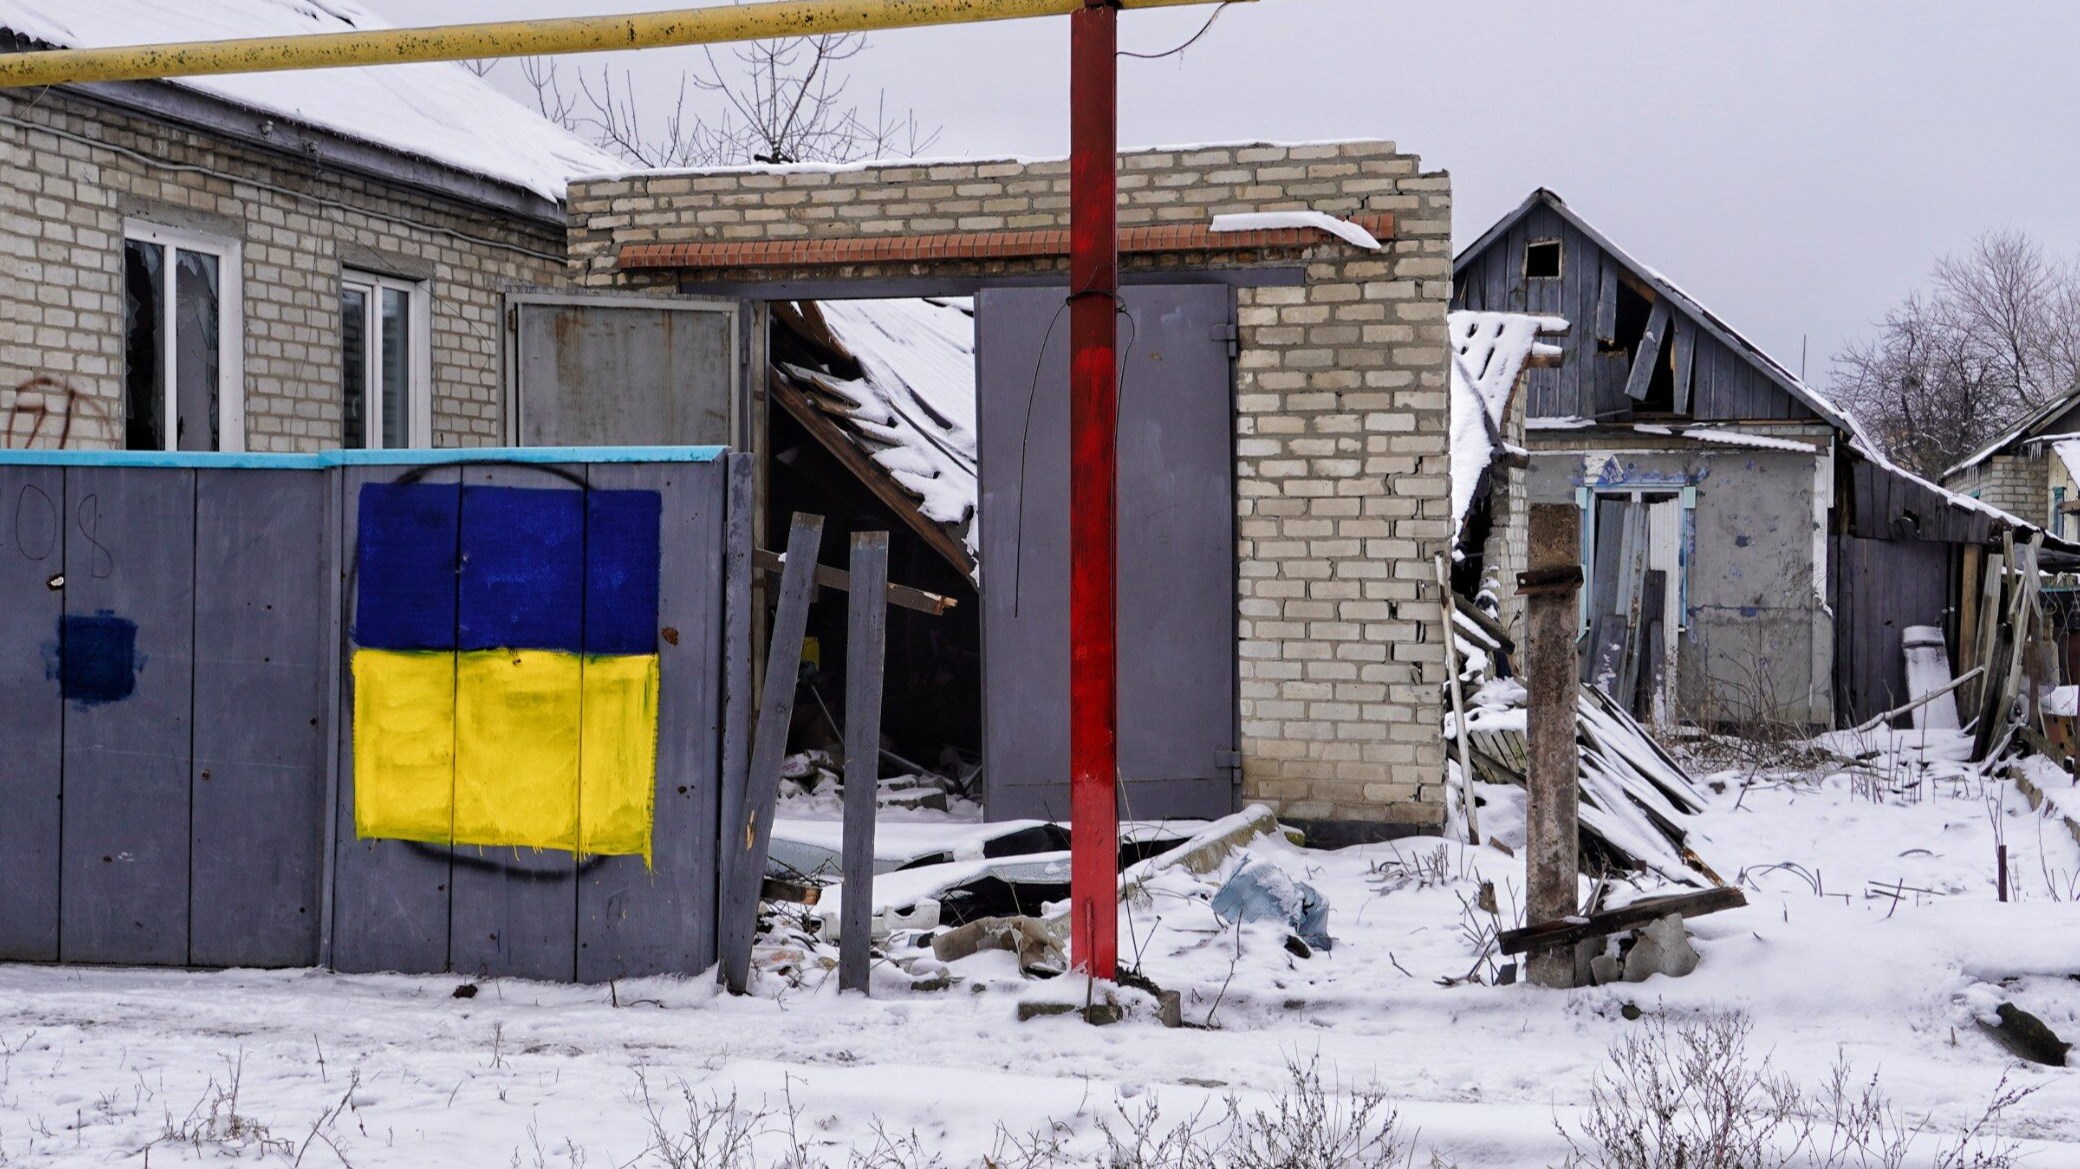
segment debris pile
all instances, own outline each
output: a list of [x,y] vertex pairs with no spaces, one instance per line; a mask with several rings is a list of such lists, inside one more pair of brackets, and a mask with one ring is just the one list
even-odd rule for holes
[[[1581,805],[1581,856],[1585,871],[1647,870],[1675,883],[1704,887],[1722,882],[1690,846],[1685,820],[1705,809],[1705,798],[1687,772],[1620,706],[1594,686],[1581,686],[1577,704]],[[1508,837],[1512,825],[1521,827],[1521,814],[1499,806],[1490,814],[1488,804],[1521,806],[1521,790],[1526,783],[1528,694],[1519,680],[1491,675],[1502,669],[1513,646],[1487,623],[1465,616],[1456,624],[1458,659],[1465,664],[1458,681],[1463,715],[1447,715],[1446,738],[1455,745],[1463,724],[1481,818],[1493,817],[1488,834]],[[1456,774],[1459,754],[1454,750],[1450,765]]]

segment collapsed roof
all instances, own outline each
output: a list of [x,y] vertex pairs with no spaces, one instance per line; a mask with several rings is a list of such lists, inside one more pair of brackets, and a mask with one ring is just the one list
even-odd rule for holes
[[1496,312],[1459,311],[1447,315],[1451,341],[1450,402],[1451,483],[1454,532],[1461,531],[1486,472],[1507,450],[1504,428],[1511,400],[1523,370],[1533,362],[1558,360],[1563,350],[1538,338],[1565,333],[1570,323],[1559,317]]
[[[571,176],[611,169],[624,164],[505,95],[459,63],[424,63],[178,78],[170,83],[240,106],[521,188],[560,204]],[[395,27],[352,0],[210,0],[206,3],[170,3],[165,0],[0,0],[0,28],[28,41],[55,48],[102,48],[140,44],[338,33]]]
[[773,399],[896,512],[916,533],[972,581],[978,578],[975,334],[973,302],[964,298],[777,302],[773,307],[774,324],[786,334],[786,353],[776,352],[770,385]]

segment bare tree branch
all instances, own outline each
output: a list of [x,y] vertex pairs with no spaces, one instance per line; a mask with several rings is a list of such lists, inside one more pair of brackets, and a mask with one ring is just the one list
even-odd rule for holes
[[1835,357],[1834,390],[1891,457],[1922,474],[1936,476],[1987,443],[2026,414],[2080,386],[2080,268],[2051,260],[2034,240],[2017,231],[1983,233],[1964,254],[1942,257],[1933,268],[1929,293],[1911,293],[1878,324],[1877,338],[1850,343]]
[[[843,66],[866,48],[864,35],[853,33],[753,42],[721,55],[704,49],[702,66],[683,75],[675,101],[658,122],[644,117],[658,113],[637,100],[629,73],[617,77],[603,64],[596,75],[578,73],[575,94],[565,90],[557,61],[539,57],[522,59],[521,69],[543,116],[643,167],[666,168],[805,162],[848,162],[870,157],[914,157],[939,139],[939,128],[923,129],[913,110],[896,117],[888,114],[885,93],[878,95],[872,111],[844,101],[848,80]],[[712,119],[688,108],[689,85],[693,94],[708,94],[717,109]]]

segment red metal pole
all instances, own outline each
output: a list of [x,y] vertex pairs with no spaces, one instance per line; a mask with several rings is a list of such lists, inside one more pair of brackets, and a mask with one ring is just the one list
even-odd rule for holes
[[1072,14],[1070,335],[1071,527],[1070,619],[1072,650],[1070,701],[1072,964],[1097,979],[1116,976],[1118,843],[1117,801],[1116,449],[1117,429],[1117,10],[1110,0],[1086,0],[1086,6]]

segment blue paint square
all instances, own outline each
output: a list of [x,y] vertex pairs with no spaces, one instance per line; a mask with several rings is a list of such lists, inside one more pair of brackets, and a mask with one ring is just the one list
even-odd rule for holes
[[587,496],[584,637],[586,652],[594,654],[648,654],[656,652],[659,599],[661,496],[648,490],[591,490]]
[[116,702],[130,697],[135,691],[138,660],[136,649],[136,624],[105,610],[91,616],[65,615],[59,621],[57,676],[63,698],[87,707]]
[[521,648],[580,653],[583,641],[585,492],[581,490],[498,487],[464,487],[462,493],[461,540],[462,556],[455,646],[462,651]]
[[457,602],[457,563],[460,490],[457,484],[365,484],[359,495],[359,534],[355,566],[357,598],[353,635],[357,644],[366,648],[396,650],[451,649],[455,646]]

